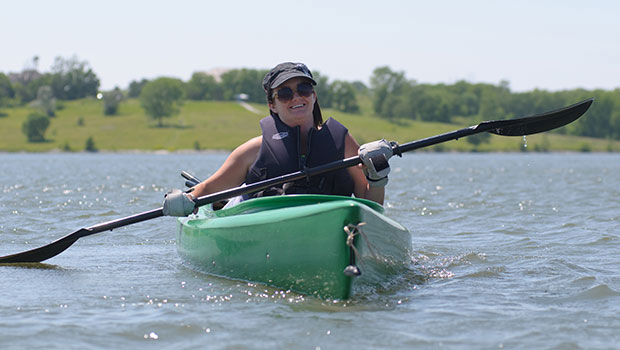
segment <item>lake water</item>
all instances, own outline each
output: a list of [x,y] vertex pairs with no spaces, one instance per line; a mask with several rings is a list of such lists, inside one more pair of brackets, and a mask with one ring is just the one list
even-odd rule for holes
[[[173,218],[160,218],[83,238],[63,253],[43,263],[25,266],[0,266],[0,349],[195,349],[616,349],[620,347],[620,154],[420,154],[416,153],[393,159],[386,199],[386,214],[405,225],[414,237],[410,269],[389,287],[345,301],[326,301],[259,285],[205,275],[187,268],[176,254]],[[187,170],[204,179],[222,163],[227,154],[0,154],[0,256],[41,246],[78,229],[159,207],[166,189],[183,186],[180,170]]]

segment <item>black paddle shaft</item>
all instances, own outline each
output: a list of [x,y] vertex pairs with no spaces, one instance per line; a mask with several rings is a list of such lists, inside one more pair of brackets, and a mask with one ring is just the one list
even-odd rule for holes
[[[586,112],[593,101],[593,97],[573,105],[546,113],[515,119],[483,122],[477,125],[447,133],[399,145],[393,145],[394,155],[452,140],[483,132],[489,132],[504,136],[523,136],[551,130],[566,125],[577,119]],[[86,236],[163,216],[163,208],[158,208],[150,211],[80,229],[47,245],[24,252],[0,257],[0,264],[7,263],[41,262],[59,254],[80,238]],[[262,190],[274,186],[327,172],[354,166],[362,162],[359,156],[355,156],[316,167],[299,171],[278,177],[200,197],[195,200],[196,208],[222,200]]]
[[[479,133],[488,132],[504,136],[525,136],[551,130],[569,124],[585,113],[593,102],[593,97],[570,106],[545,113],[521,118],[495,121],[486,121],[474,126],[399,145],[393,145],[393,153],[398,155],[402,153],[457,139]],[[362,162],[359,156],[355,156],[346,159],[337,161],[313,168],[305,169],[289,174],[229,190],[201,197],[196,200],[197,207],[225,199],[262,190],[269,187],[321,174],[327,172],[354,166]]]

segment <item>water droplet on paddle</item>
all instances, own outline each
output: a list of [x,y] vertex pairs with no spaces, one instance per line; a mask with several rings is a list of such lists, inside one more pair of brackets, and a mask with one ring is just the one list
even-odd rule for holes
[[527,148],[527,142],[526,135],[524,135],[523,138],[524,146],[522,147]]

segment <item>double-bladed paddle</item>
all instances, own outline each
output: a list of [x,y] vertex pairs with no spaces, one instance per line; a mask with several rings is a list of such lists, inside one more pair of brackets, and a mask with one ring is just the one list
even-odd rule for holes
[[[398,154],[479,133],[488,132],[503,136],[523,136],[548,131],[569,124],[584,114],[593,102],[593,97],[570,106],[544,113],[515,119],[482,122],[477,125],[443,134],[403,144],[393,146],[394,154]],[[101,232],[111,230],[163,216],[163,208],[160,207],[146,212],[80,229],[55,241],[44,246],[23,252],[0,257],[0,264],[13,263],[40,262],[58,255],[69,247],[80,238]],[[327,172],[354,166],[362,162],[360,158],[356,156],[316,167],[302,170],[278,177],[200,197],[195,200],[196,208],[226,199],[262,190],[274,186]],[[184,175],[190,182],[194,180]]]

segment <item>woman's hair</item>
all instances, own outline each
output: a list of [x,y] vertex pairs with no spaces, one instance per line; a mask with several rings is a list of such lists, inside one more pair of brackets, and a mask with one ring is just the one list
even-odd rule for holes
[[[320,106],[318,100],[318,95],[313,106],[313,121],[314,127],[318,129],[318,128],[322,126],[323,122],[323,120]],[[273,89],[270,89],[267,94],[267,101],[268,103],[272,103],[274,102],[273,93]],[[274,112],[270,109],[270,113],[272,116],[276,116],[279,118],[278,114]]]

